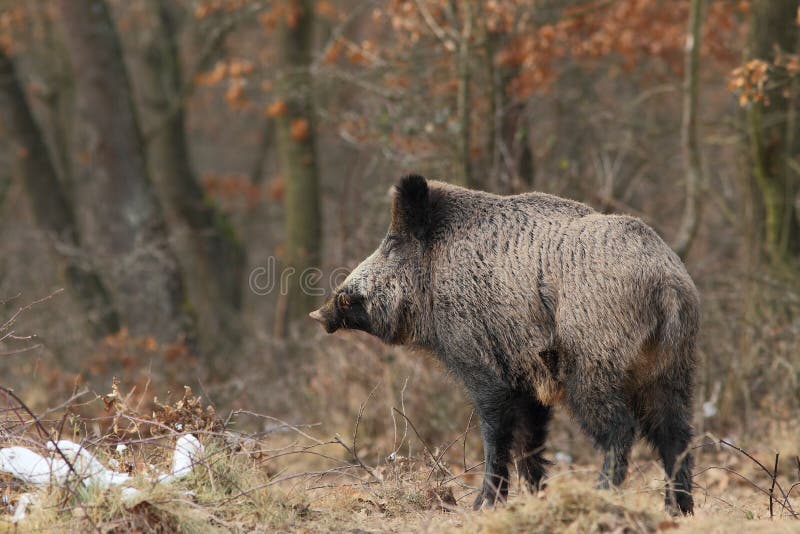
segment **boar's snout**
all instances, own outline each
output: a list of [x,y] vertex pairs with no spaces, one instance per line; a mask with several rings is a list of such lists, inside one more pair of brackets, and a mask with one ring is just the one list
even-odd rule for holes
[[341,321],[339,317],[335,306],[331,300],[318,309],[313,311],[309,315],[310,317],[321,324],[329,334],[338,330],[341,325]]
[[365,307],[365,297],[355,292],[342,289],[320,308],[309,314],[311,318],[321,323],[328,333],[332,333],[341,328],[366,331],[371,334],[371,322]]

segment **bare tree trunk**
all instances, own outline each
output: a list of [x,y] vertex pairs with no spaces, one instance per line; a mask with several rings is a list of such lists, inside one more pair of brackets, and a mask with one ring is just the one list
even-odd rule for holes
[[457,109],[459,130],[458,145],[458,152],[461,183],[472,188],[483,188],[481,181],[476,179],[471,161],[471,114],[472,110],[471,91],[471,74],[472,36],[474,21],[474,12],[472,0],[465,0],[460,4],[464,13],[464,19],[459,41],[458,57],[457,61],[458,67]]
[[58,265],[67,285],[72,291],[86,313],[93,335],[101,337],[117,331],[119,327],[119,319],[112,305],[111,299],[100,278],[82,254],[79,234],[74,215],[57,175],[56,170],[40,129],[33,116],[20,84],[12,61],[0,46],[0,120],[15,145],[13,150],[17,157],[17,171],[24,184],[35,218],[40,229],[50,235]]
[[38,52],[33,64],[42,66],[43,72],[38,73],[42,84],[42,91],[38,96],[45,105],[46,112],[39,116],[39,123],[43,138],[50,149],[51,160],[59,177],[66,196],[71,199],[73,180],[70,155],[70,129],[73,123],[74,101],[73,81],[66,50],[55,26],[56,22],[48,13],[49,0],[35,0],[35,6],[29,10],[35,25],[33,30],[42,36],[42,47],[35,47]]
[[[776,264],[782,264],[800,259],[800,222],[794,200],[800,189],[800,174],[790,166],[792,159],[800,153],[798,125],[795,119],[796,93],[784,85],[766,91],[767,103],[758,102],[751,105],[747,112],[747,116],[753,171],[761,196],[763,211],[766,248],[772,262]],[[798,29],[796,21],[799,2],[795,0],[754,0],[751,6],[750,57],[771,62],[775,59],[775,50],[792,53],[798,49]]]
[[140,68],[136,69],[136,87],[140,90],[142,115],[145,128],[150,172],[160,193],[171,228],[182,227],[187,231],[174,236],[174,243],[187,251],[182,256],[187,289],[197,314],[199,328],[198,340],[209,352],[217,352],[216,346],[229,344],[236,337],[238,313],[241,307],[241,293],[244,265],[244,252],[227,217],[216,208],[198,183],[191,165],[191,157],[185,129],[185,107],[180,56],[177,41],[178,26],[174,14],[164,0],[152,0],[154,23]]
[[75,76],[81,147],[88,178],[81,196],[88,204],[87,235],[103,263],[105,277],[127,326],[136,335],[153,335],[160,341],[171,342],[192,330],[187,312],[182,279],[176,258],[168,243],[165,223],[149,177],[145,152],[120,43],[107,6],[103,0],[59,0],[60,13],[65,27],[66,44]]
[[484,49],[488,82],[488,100],[489,107],[486,119],[487,143],[486,148],[487,174],[487,183],[491,184],[493,191],[500,191],[499,160],[499,136],[502,130],[502,98],[504,89],[501,80],[501,69],[495,65],[495,57],[500,41],[500,34],[490,30],[484,25],[483,29]]
[[[535,176],[536,172],[534,156],[531,144],[528,114],[525,103],[518,100],[504,100],[499,122],[500,126],[499,149],[501,161],[500,167],[504,169],[505,178],[502,191],[506,193],[519,193],[532,190],[535,185]],[[508,83],[517,75],[517,68],[504,68],[501,77],[501,88],[505,88]]]
[[307,270],[320,266],[321,231],[320,198],[315,141],[315,122],[310,67],[311,61],[313,29],[313,2],[309,0],[285,0],[286,9],[279,28],[279,51],[282,68],[282,75],[278,89],[287,108],[276,117],[278,145],[283,176],[286,184],[285,195],[286,265],[295,271],[288,278],[289,285],[285,305],[285,313],[278,313],[277,322],[283,334],[292,321],[305,319],[309,311],[313,309],[317,299],[312,293]]
[[677,254],[683,259],[687,256],[695,237],[699,223],[701,206],[699,186],[703,183],[701,149],[698,137],[697,113],[699,90],[699,70],[702,29],[703,0],[691,0],[689,26],[686,41],[685,69],[683,87],[682,146],[683,157],[686,168],[686,176],[685,180],[686,196],[682,222],[673,246]]
[[535,176],[536,172],[534,156],[530,131],[530,122],[528,119],[528,114],[524,108],[526,106],[521,106],[522,108],[518,114],[518,124],[517,129],[519,137],[519,159],[517,167],[519,181],[522,191],[532,191],[535,185]]
[[494,65],[495,53],[503,46],[503,34],[484,28],[482,37],[484,41],[487,65],[489,110],[486,122],[489,176],[488,181],[494,191],[505,194],[517,193],[532,190],[535,185],[535,162],[531,144],[529,124],[525,103],[517,100],[509,99],[506,90],[509,84],[519,73],[519,67],[508,65]]
[[274,125],[272,119],[266,119],[262,128],[258,145],[253,163],[249,175],[252,182],[258,184],[263,182],[265,167],[269,163],[268,156],[270,152],[270,147],[275,143]]

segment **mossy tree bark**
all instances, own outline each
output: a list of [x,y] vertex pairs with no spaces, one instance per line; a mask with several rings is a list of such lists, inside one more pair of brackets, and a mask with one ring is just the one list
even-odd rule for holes
[[318,299],[314,294],[310,269],[320,267],[321,226],[320,193],[315,142],[314,109],[311,71],[312,45],[314,14],[312,0],[286,0],[278,32],[279,50],[282,72],[278,90],[286,108],[276,116],[277,136],[282,172],[285,183],[285,227],[286,233],[285,264],[294,271],[287,279],[288,285],[284,303],[280,306],[277,315],[276,333],[283,334],[293,321],[306,319],[308,313],[313,310]]
[[[766,250],[772,262],[777,265],[800,261],[800,224],[795,199],[800,189],[800,173],[792,163],[800,153],[797,114],[797,98],[796,83],[771,83],[772,87],[765,91],[766,102],[753,103],[747,110],[747,122],[753,171],[761,199]],[[798,51],[798,36],[797,15],[800,4],[797,0],[753,0],[751,7],[751,21],[749,41],[749,55],[751,59],[760,59],[770,62],[775,60],[777,51],[792,53]]]
[[149,176],[145,149],[133,101],[130,82],[123,58],[121,45],[107,5],[103,0],[60,0],[58,5],[65,30],[65,41],[75,78],[78,126],[77,134],[83,172],[86,177],[77,188],[89,214],[86,223],[87,241],[91,241],[101,263],[104,277],[126,325],[135,336],[153,335],[159,341],[172,342],[184,335],[193,336],[193,327],[187,309],[181,273],[175,255],[168,242],[165,222]]
[[135,72],[134,85],[139,91],[150,173],[160,194],[170,227],[182,229],[172,240],[185,252],[181,257],[187,287],[199,324],[198,340],[211,355],[235,340],[242,297],[241,293],[244,267],[244,251],[226,215],[217,209],[201,188],[191,165],[191,158],[185,123],[185,99],[181,60],[177,41],[178,23],[175,13],[166,0],[150,0],[152,24],[145,45],[144,56]]
[[23,91],[12,60],[0,46],[0,119],[13,144],[13,151],[16,156],[16,173],[23,182],[36,221],[40,229],[49,235],[57,263],[66,284],[73,293],[86,313],[92,333],[97,338],[116,332],[119,328],[119,320],[108,292],[82,250],[80,237],[73,210],[60,182],[41,130],[35,120]]

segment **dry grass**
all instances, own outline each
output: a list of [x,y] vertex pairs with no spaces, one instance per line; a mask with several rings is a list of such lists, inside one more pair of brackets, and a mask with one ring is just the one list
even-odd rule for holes
[[[463,435],[454,435],[438,449],[418,439],[400,416],[391,424],[393,439],[358,435],[359,427],[371,409],[367,402],[346,434],[327,433],[324,426],[298,427],[261,415],[239,411],[222,420],[189,391],[171,403],[159,403],[146,415],[131,395],[122,395],[116,386],[110,394],[82,404],[79,399],[35,419],[10,401],[2,419],[2,445],[19,444],[31,447],[59,437],[80,440],[106,465],[114,464],[134,475],[133,485],[142,491],[134,500],[124,500],[120,489],[87,488],[75,480],[62,489],[31,488],[9,478],[2,479],[6,515],[0,516],[0,529],[22,532],[275,532],[444,532],[451,531],[501,533],[522,532],[728,532],[735,529],[769,532],[800,532],[800,522],[792,514],[792,500],[800,510],[800,499],[782,497],[800,478],[797,456],[799,428],[791,422],[765,424],[759,440],[739,445],[768,469],[763,469],[752,459],[709,435],[697,440],[696,516],[674,519],[664,513],[662,473],[652,454],[641,445],[634,450],[630,475],[622,489],[602,492],[593,489],[599,457],[591,452],[572,449],[576,463],[554,465],[545,490],[534,496],[521,491],[515,479],[508,505],[476,513],[469,509],[481,471],[474,457],[481,451],[469,449],[465,465]],[[191,430],[205,445],[205,454],[190,476],[171,484],[152,483],[151,471],[167,469],[171,448],[177,436]],[[12,524],[11,513],[22,493],[34,491],[38,497],[24,521]],[[560,450],[570,439],[570,423],[560,419],[555,424],[551,449]],[[769,508],[775,447],[782,451],[773,499],[773,519]],[[96,403],[109,411],[103,416],[79,416]],[[233,429],[256,426],[252,421],[270,422],[257,433]],[[122,442],[127,448],[119,453],[115,447]],[[409,450],[417,451],[411,458],[402,455]]]
[[[29,517],[15,526],[21,532],[74,532],[83,531],[120,532],[261,532],[284,531],[309,532],[422,532],[459,531],[492,533],[537,532],[652,532],[675,529],[679,532],[728,532],[735,529],[766,532],[800,532],[800,522],[788,516],[769,519],[766,500],[745,485],[729,486],[719,498],[711,492],[699,491],[697,513],[693,518],[672,519],[664,513],[661,492],[649,487],[638,487],[635,478],[618,491],[595,491],[586,469],[568,469],[553,474],[545,491],[535,495],[514,492],[507,505],[477,513],[470,510],[469,491],[452,483],[444,484],[424,478],[428,466],[418,465],[418,476],[409,475],[375,482],[362,475],[358,480],[332,473],[277,473],[273,475],[240,453],[227,453],[198,467],[196,473],[178,484],[164,486],[138,480],[135,485],[144,491],[135,501],[125,501],[118,489],[104,490],[38,491],[39,502],[29,509]],[[6,492],[12,507],[20,493]],[[4,528],[12,529],[8,516],[2,517]]]

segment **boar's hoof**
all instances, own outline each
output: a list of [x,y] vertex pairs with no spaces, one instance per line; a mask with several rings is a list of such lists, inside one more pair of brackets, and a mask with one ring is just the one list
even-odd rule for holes
[[693,498],[691,493],[677,489],[672,491],[668,491],[665,499],[666,509],[669,514],[673,516],[679,516],[694,515],[693,506]]
[[477,511],[481,509],[484,503],[491,507],[492,507],[498,504],[505,503],[507,490],[498,490],[493,484],[484,484],[473,504],[473,510]]

